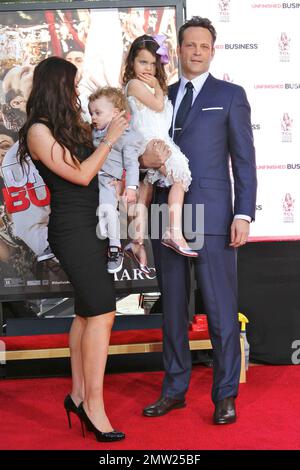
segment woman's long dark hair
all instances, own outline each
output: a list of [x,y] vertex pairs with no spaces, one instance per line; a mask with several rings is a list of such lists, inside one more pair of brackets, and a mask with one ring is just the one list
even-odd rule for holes
[[150,52],[156,59],[156,72],[155,76],[157,79],[164,93],[167,94],[167,78],[164,66],[161,61],[161,56],[156,53],[160,46],[151,36],[147,35],[142,35],[134,40],[130,48],[128,55],[126,59],[126,63],[125,70],[123,78],[123,84],[126,85],[131,79],[135,78],[134,67],[134,61],[136,57],[141,50],[146,50]]
[[19,155],[21,163],[25,162],[25,158],[29,151],[27,143],[27,133],[32,124],[41,119],[47,121],[56,141],[64,150],[63,158],[66,163],[64,146],[70,151],[74,165],[79,164],[75,156],[78,151],[78,145],[82,144],[88,147],[92,148],[92,144],[90,136],[90,127],[83,122],[81,115],[81,105],[75,89],[75,77],[78,69],[71,63],[62,58],[53,56],[42,61],[37,65],[34,71],[32,90],[28,99],[26,108],[27,114],[27,120],[23,127],[19,130]]

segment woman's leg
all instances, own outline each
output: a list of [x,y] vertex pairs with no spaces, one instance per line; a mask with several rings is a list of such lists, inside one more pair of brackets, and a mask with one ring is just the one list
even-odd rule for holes
[[85,387],[84,408],[91,421],[101,432],[109,432],[113,430],[105,411],[103,396],[103,385],[104,375],[107,358],[111,329],[114,321],[115,312],[109,312],[109,313],[87,318],[87,324],[82,337],[82,355],[83,371]]
[[84,317],[76,316],[73,321],[72,324],[69,337],[69,343],[71,359],[72,379],[72,390],[71,395],[74,402],[77,406],[83,401],[84,397],[84,381],[83,374],[82,361],[81,342],[83,333],[87,324],[87,321]]

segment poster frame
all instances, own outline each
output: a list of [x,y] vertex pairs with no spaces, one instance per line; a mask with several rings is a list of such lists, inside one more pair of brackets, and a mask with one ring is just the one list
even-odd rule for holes
[[[171,7],[175,8],[176,25],[177,29],[182,25],[186,17],[186,0],[114,0],[88,1],[84,0],[80,1],[76,0],[71,2],[40,2],[24,3],[20,2],[14,3],[0,3],[0,14],[16,11],[34,11],[57,10],[76,10],[93,9],[98,10],[112,8],[140,8]],[[0,299],[0,321],[1,319],[1,302],[14,301],[23,301],[31,299],[42,299],[64,297],[74,297],[74,292],[71,288],[69,291],[57,291],[34,293],[13,293],[1,294]],[[117,295],[136,293],[157,291],[158,287],[151,287],[149,286],[133,288],[129,292],[125,287],[120,287],[116,284]],[[1,329],[1,320],[0,327]]]

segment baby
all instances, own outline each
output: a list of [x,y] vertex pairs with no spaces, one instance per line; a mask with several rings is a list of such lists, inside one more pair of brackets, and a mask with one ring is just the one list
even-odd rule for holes
[[101,238],[109,237],[108,261],[107,268],[109,273],[118,273],[122,268],[124,256],[120,239],[120,225],[118,205],[117,183],[122,180],[123,170],[126,170],[126,188],[124,194],[128,204],[132,203],[136,203],[136,195],[139,183],[139,164],[138,159],[141,154],[141,149],[143,144],[141,136],[129,127],[120,138],[117,143],[112,146],[106,139],[107,128],[112,119],[120,112],[127,109],[127,101],[121,89],[110,87],[104,87],[96,90],[89,98],[89,111],[91,116],[93,131],[93,143],[96,148],[103,139],[112,149],[98,175],[99,183],[99,223],[97,227],[97,235]]

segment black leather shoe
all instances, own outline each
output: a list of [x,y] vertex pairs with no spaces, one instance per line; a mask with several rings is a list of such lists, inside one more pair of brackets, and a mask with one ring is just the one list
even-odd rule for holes
[[228,424],[233,423],[237,420],[235,405],[235,398],[233,397],[228,397],[216,403],[215,408],[215,410],[213,418],[214,424]]
[[160,397],[156,402],[146,407],[143,411],[143,415],[149,417],[156,417],[164,415],[173,409],[182,408],[186,406],[186,403],[184,399],[175,399],[168,397]]
[[83,406],[83,401],[78,408],[79,417],[81,421],[81,424],[83,437],[85,437],[84,426],[85,424],[86,429],[94,434],[98,442],[110,442],[117,441],[125,439],[125,435],[123,432],[114,430],[109,432],[102,432],[97,428],[94,425],[86,413]]

